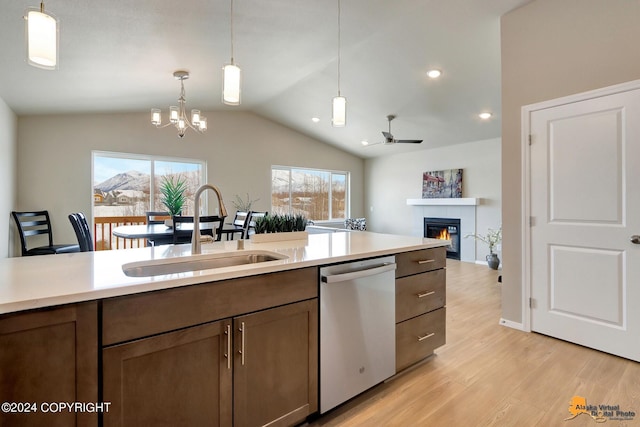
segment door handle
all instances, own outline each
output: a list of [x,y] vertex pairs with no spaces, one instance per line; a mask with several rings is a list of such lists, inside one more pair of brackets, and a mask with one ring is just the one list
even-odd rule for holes
[[630,239],[631,243],[636,244],[640,244],[640,235],[632,235]]

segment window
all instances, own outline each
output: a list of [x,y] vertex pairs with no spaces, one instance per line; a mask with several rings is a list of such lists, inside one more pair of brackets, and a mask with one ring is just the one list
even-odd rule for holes
[[302,214],[309,219],[316,221],[322,221],[343,220],[348,217],[349,203],[349,173],[347,172],[313,169],[307,169],[278,166],[272,166],[272,212],[280,214]]
[[120,153],[100,152],[93,152],[93,210],[94,218],[103,217],[145,216],[145,211],[165,211],[160,199],[160,185],[164,176],[176,176],[185,180],[187,184],[186,195],[187,199],[182,214],[187,215],[193,215],[193,197],[198,187],[205,181],[206,163],[198,160],[167,158]]

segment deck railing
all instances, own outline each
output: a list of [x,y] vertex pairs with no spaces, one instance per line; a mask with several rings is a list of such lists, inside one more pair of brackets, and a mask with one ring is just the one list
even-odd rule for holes
[[112,234],[113,228],[123,225],[135,225],[146,224],[146,216],[112,216],[108,217],[94,217],[94,244],[95,250],[102,250],[121,249],[142,247],[146,246],[146,239],[126,239],[117,237]]

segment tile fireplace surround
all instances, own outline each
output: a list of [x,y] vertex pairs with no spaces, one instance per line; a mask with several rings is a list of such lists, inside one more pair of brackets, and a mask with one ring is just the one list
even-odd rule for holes
[[476,262],[476,247],[474,239],[463,237],[469,234],[476,234],[476,206],[482,201],[477,198],[461,198],[459,199],[407,199],[407,205],[414,206],[411,227],[411,235],[418,236],[423,236],[424,228],[424,217],[451,218],[459,218],[461,223],[460,229],[461,261]]

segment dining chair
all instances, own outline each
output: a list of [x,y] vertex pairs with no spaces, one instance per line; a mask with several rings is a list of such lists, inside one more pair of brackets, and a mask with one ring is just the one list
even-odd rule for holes
[[[192,236],[192,230],[180,230],[180,224],[189,223],[194,223],[194,216],[173,216],[173,244],[190,243]],[[200,216],[200,224],[211,224],[211,228],[201,228],[200,233],[204,235],[209,235],[213,237],[215,241],[221,241],[221,231],[225,217],[213,216]]]
[[77,239],[79,244],[80,252],[87,252],[94,251],[94,244],[93,240],[86,216],[83,213],[79,212],[77,213],[71,213],[68,217],[76,234]]
[[[20,212],[12,211],[12,215],[16,223],[18,230],[21,243],[21,248],[22,256],[41,255],[80,252],[80,247],[76,244],[54,244],[51,224],[49,214],[47,210],[42,211]],[[38,246],[29,247],[31,242],[39,242],[32,244]],[[48,244],[42,244],[43,242]]]
[[255,223],[256,219],[266,216],[268,212],[264,211],[250,211],[249,220],[248,220],[243,238],[248,239],[251,234],[255,234]]
[[245,233],[247,228],[250,217],[251,211],[236,211],[233,222],[225,224],[230,226],[228,227],[223,227],[220,231],[221,234],[226,236],[226,240],[233,240],[235,234],[240,234],[240,238],[244,238]]
[[147,211],[146,214],[146,220],[147,224],[162,224],[164,223],[166,219],[170,219],[171,217],[170,213],[165,211]]
[[[154,224],[164,224],[166,219],[171,219],[170,213],[165,211],[146,211],[146,221],[147,225]],[[154,239],[146,238],[146,246],[158,246],[164,244],[170,244],[172,243],[171,239],[167,239],[159,238]]]

